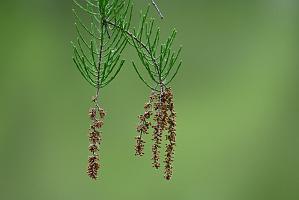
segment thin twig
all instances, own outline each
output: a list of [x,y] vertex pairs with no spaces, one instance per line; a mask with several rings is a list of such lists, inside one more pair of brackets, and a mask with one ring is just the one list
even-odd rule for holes
[[[94,101],[96,106],[99,112],[100,110],[99,102],[100,94],[100,88],[102,83],[101,82],[100,77],[101,69],[101,65],[103,53],[103,46],[104,40],[103,42],[104,35],[103,31],[104,27],[104,23],[103,22],[105,21],[101,21],[101,37],[102,39],[100,41],[100,49],[98,61],[97,76],[97,86],[96,90],[97,88],[96,94],[95,101]],[[103,75],[104,77],[104,74]]]
[[151,0],[151,1],[153,5],[157,11],[159,15],[161,18],[162,20],[164,17],[158,6],[154,0]]

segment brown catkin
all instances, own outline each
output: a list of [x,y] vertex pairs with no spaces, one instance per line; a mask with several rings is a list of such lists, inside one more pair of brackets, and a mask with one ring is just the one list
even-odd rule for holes
[[164,163],[165,163],[165,168],[164,175],[165,179],[170,180],[173,174],[173,166],[174,156],[176,141],[176,113],[174,109],[173,96],[172,92],[170,88],[169,87],[166,91],[167,99],[167,109],[169,113],[168,120],[168,134],[166,137],[167,141],[168,139],[168,143],[166,146],[166,151]]
[[90,126],[89,137],[89,146],[88,150],[90,151],[92,155],[88,157],[88,162],[87,173],[89,177],[95,180],[98,178],[98,172],[100,167],[100,163],[99,148],[102,138],[100,128],[102,128],[103,124],[104,124],[103,120],[106,114],[104,110],[100,108],[99,108],[96,103],[96,108],[91,108],[89,112],[89,116],[92,122]]
[[143,156],[144,154],[144,146],[145,142],[141,136],[140,135],[135,137],[136,141],[135,150],[135,155],[138,156]]
[[160,129],[156,124],[155,126],[153,126],[154,131],[153,134],[153,139],[152,139],[154,142],[152,146],[152,160],[153,160],[152,164],[154,168],[158,169],[160,166],[160,151],[162,139],[162,135]]
[[149,121],[153,113],[152,110],[153,95],[155,94],[151,93],[149,101],[144,105],[144,110],[145,110],[144,114],[140,115],[139,118],[139,124],[136,129],[139,134],[139,135],[135,137],[135,142],[136,140],[135,147],[135,155],[138,156],[143,156],[144,154],[144,146],[145,142],[142,136],[144,135],[142,134],[148,134],[148,129],[150,128],[151,124]]
[[89,177],[95,180],[97,179],[98,175],[98,171],[100,167],[99,164],[99,156],[95,155],[94,156],[90,156],[88,160],[88,166],[87,173]]
[[158,169],[160,166],[160,151],[162,140],[163,135],[163,131],[167,128],[167,121],[168,117],[167,110],[167,98],[166,94],[163,90],[162,86],[161,92],[157,94],[157,99],[154,105],[155,115],[154,119],[155,123],[156,124],[151,127],[154,129],[153,136],[153,142],[154,142],[152,146],[152,160],[153,160],[152,164],[154,168]]

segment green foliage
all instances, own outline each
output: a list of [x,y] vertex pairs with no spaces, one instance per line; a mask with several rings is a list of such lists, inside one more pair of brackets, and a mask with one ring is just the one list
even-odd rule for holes
[[181,66],[182,62],[181,60],[178,65],[177,62],[181,52],[182,48],[181,46],[177,52],[172,50],[172,46],[177,33],[178,32],[174,29],[165,43],[160,44],[160,28],[154,28],[155,24],[155,19],[148,19],[149,7],[143,15],[142,14],[140,25],[138,30],[134,29],[133,32],[136,37],[132,37],[132,42],[144,67],[145,67],[151,80],[152,84],[150,84],[142,78],[134,62],[133,63],[134,68],[139,76],[147,85],[155,85],[159,84],[168,85],[174,78],[177,74]]
[[157,85],[162,85],[167,86],[174,78],[177,74],[181,66],[182,62],[177,62],[181,52],[181,48],[177,51],[173,51],[172,47],[177,31],[173,30],[171,34],[165,42],[160,44],[160,28],[156,27],[154,18],[149,19],[148,15],[150,6],[147,9],[145,14],[141,15],[140,24],[137,30],[130,27],[133,7],[129,1],[121,0],[107,1],[109,0],[86,0],[86,6],[83,6],[74,0],[75,4],[90,17],[90,27],[87,27],[74,9],[74,13],[77,21],[75,25],[78,33],[77,44],[73,44],[74,48],[74,55],[73,59],[82,76],[92,85],[98,88],[106,87],[118,74],[124,64],[124,60],[120,60],[121,54],[129,42],[136,50],[139,58],[148,75],[149,80],[143,76],[134,61],[133,66],[139,78],[150,88],[154,90]]
[[73,60],[83,77],[93,86],[99,88],[105,87],[107,85],[117,76],[124,64],[124,60],[121,60],[121,54],[126,46],[128,41],[124,33],[119,29],[115,27],[109,27],[106,21],[112,21],[119,26],[126,30],[130,24],[132,12],[132,6],[123,0],[116,0],[112,1],[104,0],[86,0],[86,6],[83,6],[74,0],[75,4],[84,12],[89,16],[89,22],[90,26],[87,26],[79,16],[75,10],[73,10],[77,22],[75,24],[78,35],[78,37],[75,45],[73,42],[74,54]]

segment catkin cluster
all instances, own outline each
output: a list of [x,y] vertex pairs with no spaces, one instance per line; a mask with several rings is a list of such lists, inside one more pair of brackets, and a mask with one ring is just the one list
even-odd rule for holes
[[144,156],[144,146],[145,142],[144,137],[143,139],[144,134],[149,134],[148,130],[151,128],[153,129],[152,138],[152,166],[157,169],[160,168],[161,164],[160,160],[161,148],[163,141],[163,135],[167,132],[165,136],[166,149],[164,161],[164,166],[165,170],[164,175],[165,179],[170,180],[173,174],[173,170],[174,152],[176,143],[176,113],[174,109],[173,94],[171,88],[167,88],[161,87],[161,92],[153,91],[150,96],[148,102],[144,105],[145,112],[141,115],[139,117],[140,122],[137,128],[138,135],[135,138],[136,142],[135,147],[135,155],[140,156]]

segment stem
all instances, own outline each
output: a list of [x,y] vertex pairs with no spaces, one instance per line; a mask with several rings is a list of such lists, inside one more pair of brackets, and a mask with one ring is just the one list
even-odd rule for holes
[[94,101],[96,106],[98,110],[100,110],[99,101],[100,89],[101,83],[100,79],[101,67],[102,58],[103,50],[103,45],[104,43],[103,38],[104,38],[103,36],[104,32],[103,34],[104,26],[104,20],[101,20],[101,33],[100,48],[98,64],[97,75],[97,89],[96,94],[95,101]]

